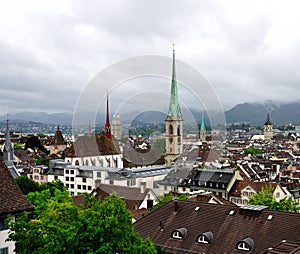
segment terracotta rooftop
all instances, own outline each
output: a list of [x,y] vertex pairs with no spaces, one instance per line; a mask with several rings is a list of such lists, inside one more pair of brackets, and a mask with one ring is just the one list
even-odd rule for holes
[[276,187],[277,187],[278,183],[268,182],[255,182],[239,180],[236,180],[236,181],[230,192],[230,195],[240,197],[241,195],[241,191],[248,186],[249,186],[257,192],[261,192],[263,190],[261,189],[265,189],[270,186],[271,186],[273,191]]
[[[139,233],[143,238],[149,237],[155,244],[159,245],[165,249],[167,253],[273,253],[266,251],[283,241],[300,243],[300,213],[283,212],[270,210],[265,207],[255,206],[249,206],[249,209],[224,205],[220,205],[177,200],[171,201],[164,206],[146,215],[138,221],[134,223],[135,231]],[[238,247],[244,247],[244,251],[237,248],[241,241],[245,242],[252,247],[248,249],[245,244]],[[207,242],[198,242],[199,237],[205,235]],[[276,253],[299,253],[297,252],[273,252]]]
[[33,210],[33,207],[25,197],[22,193],[12,176],[5,164],[2,158],[0,158],[0,215],[14,214],[19,212]]

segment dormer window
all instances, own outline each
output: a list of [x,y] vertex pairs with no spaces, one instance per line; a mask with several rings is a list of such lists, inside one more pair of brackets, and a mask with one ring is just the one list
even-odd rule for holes
[[249,237],[244,239],[243,240],[238,242],[236,246],[236,249],[244,251],[252,251],[252,250],[254,246],[254,242],[252,238]]
[[180,228],[175,230],[174,230],[171,235],[172,238],[175,239],[181,240],[182,239],[186,236],[187,232],[187,229],[185,228]]
[[198,236],[197,241],[198,243],[209,244],[212,242],[213,237],[213,233],[209,231],[207,232],[206,232]]

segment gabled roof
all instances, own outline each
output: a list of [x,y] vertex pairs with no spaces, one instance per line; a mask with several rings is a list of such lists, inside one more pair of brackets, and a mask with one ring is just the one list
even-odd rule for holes
[[133,187],[121,186],[105,184],[101,184],[92,192],[96,193],[96,197],[101,197],[103,198],[107,196],[111,195],[115,193],[117,197],[121,198],[125,201],[127,209],[135,209],[136,205],[138,207],[142,203],[150,189],[146,189],[144,193],[141,193],[141,189],[137,187]]
[[0,158],[0,215],[14,214],[17,213],[24,211],[28,211],[33,209],[33,207],[25,197],[22,193],[12,176],[5,164],[2,158]]
[[65,157],[89,157],[94,156],[111,155],[118,154],[120,153],[114,143],[112,139],[107,139],[104,133],[100,133],[102,134],[91,135],[87,135],[81,136],[73,143],[71,147],[66,149],[65,152]]
[[267,188],[267,187],[271,186],[273,191],[274,191],[277,186],[279,185],[278,183],[268,182],[254,182],[250,181],[236,180],[236,181],[234,185],[231,190],[230,195],[239,197],[243,194],[240,192],[248,186],[250,186],[253,190],[257,192],[257,193],[262,191],[262,190]]
[[[164,206],[145,216],[141,219],[134,223],[135,231],[139,233],[143,238],[149,237],[155,244],[159,245],[165,249],[167,253],[261,253],[276,245],[283,240],[294,242],[300,242],[300,213],[283,212],[270,210],[264,207],[259,207],[255,211],[255,206],[251,207],[247,210],[240,208],[231,206],[211,204],[187,201],[182,201],[176,200],[168,203]],[[249,252],[236,249],[238,241],[248,241],[249,238],[254,242],[253,249]],[[197,242],[197,238],[207,232],[212,232],[212,239],[210,243],[206,244]],[[172,238],[172,232],[182,228],[186,228],[186,235],[181,239]]]

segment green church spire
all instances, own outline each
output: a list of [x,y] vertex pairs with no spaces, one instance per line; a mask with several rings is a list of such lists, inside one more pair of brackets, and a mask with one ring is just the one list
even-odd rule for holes
[[174,46],[175,46],[173,43],[173,57],[172,76],[172,81],[171,88],[170,101],[168,113],[168,117],[169,116],[173,117],[174,120],[178,119],[178,117],[181,117],[181,112],[178,100],[177,82],[176,75],[175,56],[175,50]]
[[199,129],[204,130],[205,130],[204,118],[204,114],[202,112],[202,115],[201,128]]

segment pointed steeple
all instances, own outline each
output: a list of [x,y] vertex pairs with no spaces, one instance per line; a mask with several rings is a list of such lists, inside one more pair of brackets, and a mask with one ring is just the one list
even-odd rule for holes
[[205,130],[204,116],[203,112],[202,115],[201,127],[200,130]]
[[106,113],[106,119],[105,130],[105,134],[108,139],[111,139],[111,128],[109,118],[109,109],[108,96],[108,92],[107,94],[107,98]]
[[173,44],[173,54],[172,73],[172,79],[171,90],[169,108],[167,117],[168,116],[173,117],[174,120],[179,119],[177,118],[181,117],[181,112],[180,107],[178,101],[178,97],[177,82],[176,75],[175,56],[175,47],[174,49],[175,44]]
[[9,124],[9,120],[7,118],[6,129],[6,133],[4,147],[4,160],[6,164],[9,162],[13,162],[13,147],[10,136]]
[[271,124],[269,113],[267,115],[266,121],[264,125],[272,125],[272,122]]

